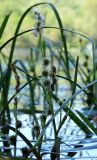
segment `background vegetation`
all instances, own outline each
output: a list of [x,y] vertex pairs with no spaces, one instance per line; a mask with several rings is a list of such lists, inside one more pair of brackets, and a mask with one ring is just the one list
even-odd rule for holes
[[[50,0],[49,2],[53,3],[59,12],[63,23],[65,28],[67,28],[81,32],[93,38],[97,41],[97,30],[96,32],[97,24],[97,0],[73,0]],[[16,26],[20,17],[25,10],[30,6],[34,4],[39,2],[43,2],[43,1],[35,0],[31,1],[33,0],[25,1],[27,0],[16,0],[18,1],[10,0],[0,0],[0,23],[2,22],[4,15],[5,15],[11,11],[12,13],[12,14],[9,20],[9,24],[7,27],[5,31],[5,36],[3,40],[10,38],[13,34]],[[32,43],[32,38],[31,34],[27,34],[23,36],[22,35],[18,42],[18,46],[21,47],[31,47]],[[54,13],[51,13],[48,6],[48,9],[43,7],[42,9],[41,7],[42,12],[44,12],[46,16],[46,24],[49,26],[55,26],[56,24],[56,20],[54,16],[55,15],[52,16],[50,15]],[[30,12],[28,16],[26,18],[23,24],[21,29],[22,31],[31,28],[33,28],[33,22],[32,13]],[[50,34],[49,35],[55,39],[57,38],[57,32],[54,32],[54,30],[49,30],[46,32]],[[46,3],[47,1],[47,0],[45,1]]]

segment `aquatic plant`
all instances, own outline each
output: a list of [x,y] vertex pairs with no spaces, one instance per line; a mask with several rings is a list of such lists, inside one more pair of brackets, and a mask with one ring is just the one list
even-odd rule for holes
[[[0,52],[2,59],[0,62],[0,102],[1,106],[0,110],[1,128],[1,132],[3,136],[2,140],[4,148],[4,150],[0,153],[2,157],[5,156],[13,158],[17,158],[17,149],[16,145],[18,140],[17,139],[19,136],[25,142],[27,146],[21,148],[22,155],[23,157],[33,159],[33,157],[39,160],[42,160],[45,154],[50,154],[51,160],[56,159],[54,158],[60,159],[61,152],[59,149],[61,144],[61,140],[58,135],[69,117],[86,136],[90,136],[90,139],[93,134],[97,135],[97,129],[88,118],[89,113],[87,117],[77,109],[77,111],[74,110],[74,102],[77,96],[81,93],[87,97],[86,103],[91,106],[89,112],[95,107],[95,109],[97,105],[96,101],[97,97],[96,90],[96,82],[97,84],[96,75],[96,70],[94,49],[94,42],[91,38],[81,34],[64,28],[59,14],[57,10],[53,4],[49,3],[38,3],[28,8],[21,17],[16,28],[14,36],[5,42],[0,46]],[[80,56],[74,57],[69,51],[67,43],[67,38],[66,34],[67,32],[80,37],[87,40],[92,43],[93,63],[93,71],[88,75],[89,70],[88,65],[86,60],[82,68],[80,61]],[[27,15],[33,8],[44,5],[51,8],[54,13],[56,19],[59,27],[49,26],[51,27],[46,26],[45,17],[40,11],[34,10],[35,24],[34,28],[21,32],[19,32],[24,19]],[[17,40],[18,37],[28,33],[34,34],[38,44],[29,49],[30,55],[27,60],[27,66],[24,61],[17,59],[15,62],[13,58]],[[18,119],[18,112],[26,113],[31,116],[32,122],[32,132],[33,144],[29,139],[29,137],[25,137],[24,133],[21,132],[22,124],[21,120]],[[42,146],[44,141],[47,141],[46,136],[46,131],[52,123],[52,126],[54,143],[50,152],[42,152]],[[60,31],[60,42],[54,42],[49,39],[45,37],[43,32],[48,29],[48,30],[52,29]],[[4,35],[4,31],[8,23],[7,23],[10,17],[11,12],[10,14],[6,15],[1,25],[0,32],[0,38]],[[61,80],[63,81],[63,85],[68,85],[70,94],[67,94],[65,89],[63,94],[61,98],[58,94],[59,92],[59,88],[61,84]],[[11,42],[9,57],[6,58],[2,50]],[[14,115],[15,123],[14,128],[11,124],[11,114],[14,109]],[[27,100],[24,107],[23,101],[21,105],[20,99],[23,95],[26,95]],[[64,156],[67,158],[71,158],[76,154],[75,150],[70,154],[67,150],[67,155]],[[90,90],[93,95],[91,104],[88,100],[90,99]],[[14,145],[14,156],[11,151],[11,150],[10,145]],[[78,148],[85,147],[78,143],[74,148]],[[10,137],[9,133],[10,130],[16,133]],[[9,96],[13,85],[14,87],[14,92]],[[38,102],[41,104],[37,109],[36,102]],[[6,67],[3,69],[2,61]],[[78,82],[78,76],[80,76],[80,80]],[[85,59],[89,59],[86,56]],[[24,90],[24,93],[21,92]],[[39,118],[37,115],[38,112]],[[6,141],[5,143],[4,136]]]

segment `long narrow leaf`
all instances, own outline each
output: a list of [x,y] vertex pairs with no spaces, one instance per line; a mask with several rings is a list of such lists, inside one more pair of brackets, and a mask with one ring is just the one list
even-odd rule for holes
[[[75,69],[74,81],[73,88],[72,95],[75,94],[77,81],[78,68],[79,57],[77,57],[77,59]],[[71,100],[70,109],[72,107],[73,101],[74,99]]]
[[9,15],[6,15],[4,19],[0,28],[0,40],[6,27],[8,21],[11,13],[7,14]]
[[97,135],[97,128],[95,128],[91,122],[79,111],[76,111],[85,124]]

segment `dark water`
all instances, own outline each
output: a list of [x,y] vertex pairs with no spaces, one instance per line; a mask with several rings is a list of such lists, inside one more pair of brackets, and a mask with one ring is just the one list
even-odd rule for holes
[[[68,117],[65,123],[62,127],[58,135],[61,139],[60,150],[60,159],[77,160],[77,159],[84,160],[96,160],[97,158],[97,136],[93,135],[90,137],[86,137],[86,136],[76,125],[73,121],[68,118],[70,117]],[[35,144],[37,140],[33,136],[33,117],[27,114],[18,113],[17,118],[19,120],[22,122],[22,127],[18,130],[27,138],[33,145]],[[41,152],[43,155],[43,160],[50,160],[50,158],[51,150],[54,144],[54,133],[52,124],[50,124],[48,128],[46,130],[42,145]],[[0,145],[0,149],[3,153],[5,149],[11,149],[11,152],[14,157],[14,146],[12,145],[7,146],[9,147],[4,147],[3,145],[4,141],[9,141],[9,137],[12,135],[14,135],[14,132],[10,130],[9,134],[4,136],[7,138],[2,138],[2,134],[1,132]],[[16,155],[18,156],[22,156],[22,154],[21,149],[26,146],[27,146],[25,142],[18,136],[17,135],[16,151]],[[68,87],[64,87],[60,85],[58,96],[61,99],[67,95],[69,95],[69,91],[70,91]],[[83,98],[80,94],[80,96],[77,96],[76,100],[74,102],[75,109],[80,110],[81,107],[82,109],[83,102]],[[81,110],[84,114],[88,115],[90,114],[94,115],[95,112],[95,110],[93,114],[93,110]],[[14,116],[12,111],[11,116],[12,120],[10,125],[14,127],[15,127],[15,121]],[[60,121],[60,117],[58,114],[55,119],[57,125],[58,125]],[[41,127],[41,123],[40,120],[41,114],[37,114],[37,118],[39,122],[39,123]],[[47,122],[51,117],[50,114],[47,118]],[[36,103],[38,108],[40,105],[37,101]],[[66,114],[62,112],[61,115],[62,117]],[[76,154],[72,157],[67,156],[69,155],[73,155],[71,154]],[[26,100],[24,97],[23,104],[25,99],[26,102],[28,100],[26,96]],[[30,157],[35,158],[33,154],[31,154]],[[56,105],[55,110],[57,110],[57,106]],[[0,128],[2,129],[2,125]],[[65,89],[65,93],[64,91]]]
[[[70,159],[68,160],[76,159],[84,160],[83,159],[89,160],[88,159],[92,160],[96,160],[97,158],[97,136],[87,137],[87,139],[83,132],[70,120],[68,118],[66,122],[60,131],[58,136],[61,138],[60,151],[60,159]],[[43,159],[45,160],[49,160],[50,158],[50,154],[52,147],[54,143],[54,137],[52,123],[47,129],[45,133],[45,137],[43,142],[42,145],[41,153],[47,153],[46,154],[46,155],[44,154]],[[32,142],[30,143],[35,144],[36,140],[34,139],[33,141],[32,130],[33,126],[31,117],[25,114],[22,114],[18,115],[18,120],[19,118],[22,122],[22,126],[21,129],[18,129]],[[23,140],[18,136],[17,139],[17,152],[16,150],[17,156],[22,156],[21,148],[27,146]],[[4,141],[1,137],[0,142],[0,148],[2,151],[8,147],[5,148],[4,149],[3,144],[2,142]],[[75,156],[71,158],[68,158],[67,155],[73,152],[76,152]],[[14,156],[14,148],[11,144],[8,148],[9,150],[10,148],[12,153]],[[11,124],[12,126],[16,126],[15,125],[14,119]],[[13,135],[13,133],[14,132],[10,131],[9,136]],[[6,134],[7,139],[9,138],[8,134],[7,136]],[[33,157],[33,154],[30,156]],[[75,147],[78,146],[80,147]]]

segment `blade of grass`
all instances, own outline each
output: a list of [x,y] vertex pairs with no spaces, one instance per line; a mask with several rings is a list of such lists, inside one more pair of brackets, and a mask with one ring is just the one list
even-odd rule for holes
[[97,128],[95,128],[91,122],[79,111],[76,110],[76,111],[85,124],[97,135]]
[[[49,93],[45,91],[46,97],[46,99],[49,105],[49,107],[51,110],[52,117],[54,115],[54,111],[52,101],[52,97]],[[54,118],[53,121],[52,120],[54,130],[55,138],[57,136],[56,133],[56,123]]]
[[0,40],[3,34],[7,24],[10,16],[11,14],[10,12],[9,14],[5,16],[1,26],[0,29]]
[[[75,94],[76,89],[77,79],[78,69],[79,57],[77,57],[75,69],[75,73],[74,78],[73,88],[72,95]],[[70,109],[71,109],[73,102],[74,99],[71,100]]]

